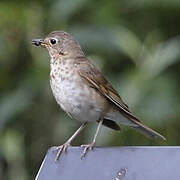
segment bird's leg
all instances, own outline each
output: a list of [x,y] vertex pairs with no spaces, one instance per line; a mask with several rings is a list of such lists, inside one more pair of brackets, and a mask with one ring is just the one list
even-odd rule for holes
[[88,122],[84,123],[83,123],[75,133],[62,145],[57,147],[56,150],[58,149],[58,152],[56,156],[56,162],[58,160],[62,152],[64,152],[68,149],[66,148],[71,145],[71,143],[76,136],[86,127],[87,123]]
[[97,136],[103,121],[103,119],[102,117],[100,121],[99,121],[97,129],[93,139],[93,142],[89,144],[83,145],[80,146],[83,147],[84,147],[83,154],[82,152],[81,159],[84,157],[86,156],[84,155],[86,155],[88,150],[93,150],[93,148],[95,144]]

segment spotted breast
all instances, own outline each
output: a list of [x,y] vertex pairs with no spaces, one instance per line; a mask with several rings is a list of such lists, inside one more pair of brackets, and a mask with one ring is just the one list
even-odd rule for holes
[[72,61],[73,60],[65,59],[58,59],[52,58],[50,64],[51,68],[50,75],[50,83],[53,94],[57,102],[64,111],[69,115],[81,122],[95,121],[99,120],[102,114],[103,110],[103,105],[101,106],[96,102],[99,98],[96,96],[100,96],[94,89],[90,88],[89,87],[88,85],[84,83],[77,72],[77,68]]

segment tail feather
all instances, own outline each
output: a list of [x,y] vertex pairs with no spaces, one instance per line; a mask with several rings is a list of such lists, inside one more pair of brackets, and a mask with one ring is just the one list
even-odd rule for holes
[[102,124],[107,127],[113,129],[117,131],[120,131],[120,126],[115,122],[111,120],[107,119],[103,119],[103,123]]
[[150,137],[151,138],[157,138],[158,137],[166,141],[166,138],[157,132],[153,130],[145,125],[139,122],[137,122],[135,123],[139,125],[136,127],[131,127],[134,128],[138,131],[146,136]]
[[[135,129],[146,136],[151,138],[155,138],[158,137],[164,140],[166,140],[166,138],[162,136],[162,135],[148,127],[141,122],[138,118],[133,115],[134,116],[131,116],[128,114],[122,112],[116,111],[112,111],[111,113],[111,111],[107,114],[106,115],[105,119],[111,120],[117,122],[115,123],[119,122],[119,123],[127,126],[131,126],[130,127]],[[106,123],[103,124],[113,129],[116,129],[109,126],[113,123],[108,122],[108,124]]]

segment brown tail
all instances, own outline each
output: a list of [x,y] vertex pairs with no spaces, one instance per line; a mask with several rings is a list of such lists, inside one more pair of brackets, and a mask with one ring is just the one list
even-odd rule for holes
[[140,122],[135,121],[137,122],[135,123],[139,126],[135,127],[132,128],[134,128],[141,133],[151,138],[154,138],[159,137],[164,140],[166,141],[166,138],[162,136],[162,135],[148,127]]

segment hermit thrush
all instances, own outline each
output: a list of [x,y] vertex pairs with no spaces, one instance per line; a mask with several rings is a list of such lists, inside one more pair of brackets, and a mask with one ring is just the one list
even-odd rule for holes
[[82,145],[84,148],[82,155],[84,157],[88,149],[92,149],[95,144],[96,138],[98,134],[100,127],[102,124],[112,129],[116,130],[120,130],[118,123],[128,126],[137,130],[147,136],[152,138],[159,137],[165,140],[163,136],[151,129],[145,125],[134,115],[132,113],[127,105],[123,101],[120,96],[117,92],[112,86],[104,77],[100,71],[87,59],[82,50],[78,42],[69,34],[65,32],[61,31],[54,31],[49,34],[45,39],[35,39],[31,42],[37,46],[45,47],[48,51],[51,58],[50,61],[50,83],[53,94],[57,102],[64,111],[69,115],[83,124],[80,127],[72,136],[69,140],[62,145],[58,147],[59,149],[57,156],[57,159],[63,151],[65,151],[72,141],[89,122],[98,122],[98,126],[92,143],[86,145]]

